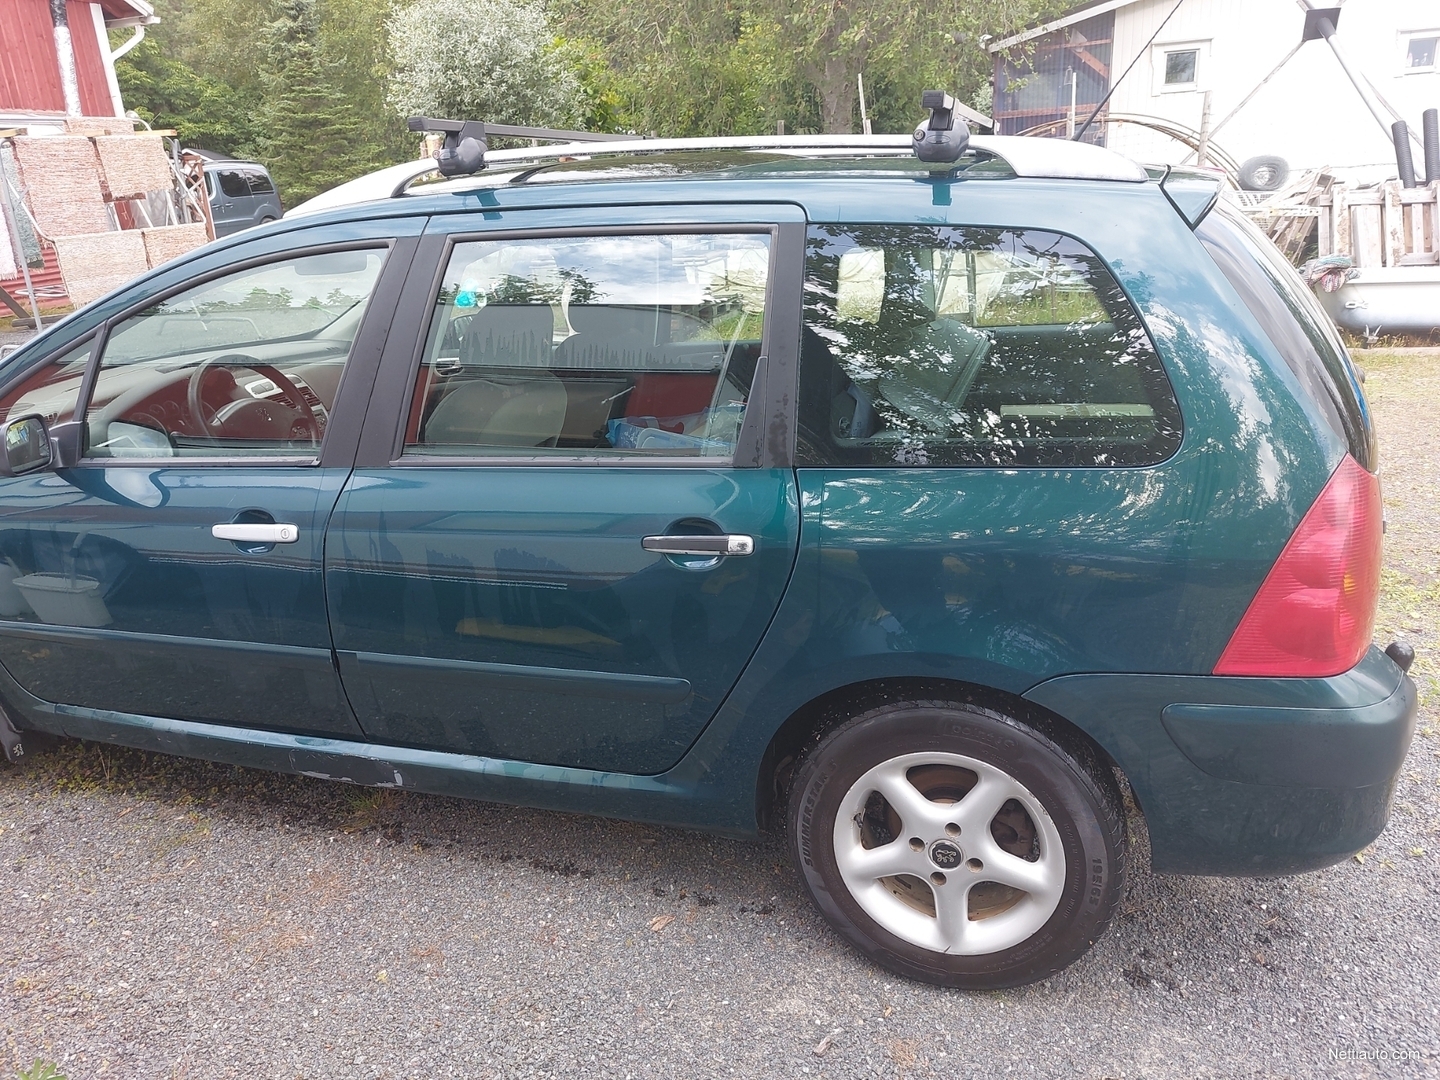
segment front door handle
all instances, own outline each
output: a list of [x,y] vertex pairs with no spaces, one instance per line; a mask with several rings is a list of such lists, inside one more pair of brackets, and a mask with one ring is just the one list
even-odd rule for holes
[[298,525],[287,523],[228,523],[214,525],[211,530],[212,536],[218,539],[251,544],[288,544],[297,542],[299,538]]
[[741,534],[702,535],[667,535],[647,536],[642,539],[642,546],[645,550],[668,555],[713,556],[747,556],[753,553],[755,545],[753,537]]

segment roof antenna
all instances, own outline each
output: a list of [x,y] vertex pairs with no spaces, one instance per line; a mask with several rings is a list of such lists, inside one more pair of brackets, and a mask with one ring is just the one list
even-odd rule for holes
[[954,164],[966,150],[970,136],[968,125],[957,115],[956,102],[950,95],[940,90],[925,90],[922,95],[922,106],[930,111],[930,117],[915,128],[912,137],[913,150],[919,160],[929,163]]

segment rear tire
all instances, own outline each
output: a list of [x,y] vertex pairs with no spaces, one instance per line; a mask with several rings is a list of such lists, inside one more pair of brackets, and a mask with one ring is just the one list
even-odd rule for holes
[[1059,731],[1043,732],[993,710],[956,702],[910,701],[871,710],[830,731],[804,756],[791,787],[788,816],[792,855],[811,898],[833,927],[872,960],[897,973],[934,984],[972,989],[1011,987],[1044,979],[1075,961],[1101,937],[1123,892],[1125,844],[1123,808],[1114,778],[1089,747]]

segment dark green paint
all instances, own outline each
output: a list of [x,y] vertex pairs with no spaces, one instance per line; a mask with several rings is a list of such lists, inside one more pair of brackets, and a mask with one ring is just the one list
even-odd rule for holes
[[[1105,748],[1128,778],[1146,818],[1155,870],[1178,873],[1290,873],[1330,864],[1367,845],[1384,827],[1393,793],[1395,771],[1376,782],[1376,759],[1402,759],[1415,724],[1415,694],[1412,682],[1379,650],[1373,647],[1354,670],[1329,679],[1281,679],[1075,674],[1046,682],[1028,692],[1026,698],[1072,720]],[[1246,783],[1211,775],[1188,758],[1168,732],[1163,717],[1170,705],[1199,703],[1253,709],[1254,728],[1245,746],[1253,760]],[[1357,742],[1369,744],[1346,787],[1331,786],[1346,764],[1335,756],[1354,750]],[[1308,715],[1293,727],[1293,739],[1269,730],[1277,710],[1302,710]],[[1211,731],[1202,736],[1207,757],[1224,756],[1222,739],[1242,733]],[[1304,768],[1315,769],[1314,779],[1306,786]],[[1369,734],[1356,739],[1356,726]]]
[[[367,734],[376,741],[584,768],[656,774],[676,762],[713,714],[755,650],[779,602],[793,563],[798,527],[793,475],[789,471],[599,466],[407,467],[357,471],[337,507],[329,538],[327,581],[334,638],[347,691]],[[687,564],[642,549],[642,537],[680,531],[703,521],[711,531],[752,535],[755,554]]]
[[[44,626],[30,614],[0,622],[0,661],[27,690],[46,700],[167,717],[359,736],[332,664],[321,568],[326,523],[347,471],[311,468],[297,485],[295,469],[258,462],[226,467],[87,466],[0,481],[0,555],[26,574],[46,573],[95,581],[107,623],[81,628]],[[210,535],[210,528],[254,507],[299,527],[300,541],[253,555]]]

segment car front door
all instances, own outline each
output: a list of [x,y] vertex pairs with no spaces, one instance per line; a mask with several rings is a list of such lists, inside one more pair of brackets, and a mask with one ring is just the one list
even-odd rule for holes
[[417,320],[404,348],[388,349],[354,474],[338,501],[326,547],[327,596],[344,689],[371,739],[513,760],[630,773],[658,773],[676,762],[719,707],[768,627],[791,572],[799,531],[794,472],[771,466],[763,436],[765,409],[781,399],[798,350],[803,214],[790,206],[662,211],[507,213],[436,221],[427,237],[432,261],[418,259],[401,306]]
[[58,441],[67,446],[58,469],[0,480],[0,662],[26,691],[48,702],[128,714],[312,733],[360,735],[334,668],[321,578],[324,526],[353,463],[363,413],[395,298],[389,276],[403,274],[416,238],[391,236],[264,255],[233,268],[239,250],[200,283],[181,283],[117,316],[83,344],[26,375],[2,395],[10,416],[39,413],[55,421]]

